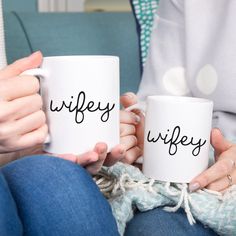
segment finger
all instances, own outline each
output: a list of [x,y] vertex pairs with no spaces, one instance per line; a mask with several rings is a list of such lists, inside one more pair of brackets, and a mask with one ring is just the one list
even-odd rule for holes
[[226,140],[223,136],[220,130],[216,128],[213,128],[211,134],[211,143],[213,147],[215,152],[215,156],[216,160],[218,159],[221,153],[229,149],[232,145],[232,143]]
[[223,158],[216,162],[216,163],[201,174],[192,180],[189,186],[189,190],[192,192],[203,188],[207,186],[213,182],[226,176],[232,171],[233,167],[232,163],[232,159],[228,158],[227,151],[226,153],[225,151],[227,158]]
[[124,158],[126,151],[125,153],[125,149],[123,145],[120,144],[118,145],[112,149],[110,153],[108,153],[107,157],[104,163],[105,166],[111,166],[113,165]]
[[97,173],[98,173],[102,166],[106,158],[107,154],[107,145],[104,143],[97,143],[94,149],[94,150],[98,155],[98,161],[97,161],[94,163],[87,165],[86,168],[89,173],[93,175]]
[[92,151],[88,152],[87,152],[83,154],[77,156],[77,158],[76,163],[82,165],[80,166],[84,166],[84,167],[88,165],[97,161],[98,161],[98,154],[96,152]]
[[[30,132],[39,128],[45,124],[46,122],[46,117],[45,113],[41,110],[38,111],[33,113],[25,117],[14,122],[14,126],[12,126],[12,132],[13,132],[16,134],[20,134],[22,135]],[[14,133],[10,133],[12,134]]]
[[144,115],[140,113],[139,115],[140,119],[140,121],[138,125],[136,127],[136,136],[138,141],[138,145],[143,151],[144,143],[144,133],[145,119]]
[[120,113],[120,123],[128,124],[132,124],[136,125],[139,124],[140,120],[140,117],[134,113],[133,112],[121,110]]
[[120,126],[120,136],[123,137],[129,135],[135,135],[136,131],[135,126],[133,125],[125,124],[121,123]]
[[36,68],[40,66],[42,62],[42,57],[43,59],[42,53],[39,51],[32,54],[28,57],[26,57],[16,61],[12,64],[0,71],[0,80],[3,79],[14,77],[19,75],[26,70]]
[[132,148],[133,147],[137,146],[137,142],[138,144],[136,136],[132,135],[127,135],[129,136],[121,137],[120,140],[120,145],[121,143],[126,151]]
[[12,139],[10,138],[18,135],[22,135],[33,131],[39,128],[45,124],[46,120],[46,118],[44,113],[41,109],[40,111],[34,113],[28,116],[16,121],[5,123],[0,124],[0,139],[3,140]]
[[[213,182],[207,186],[207,189],[215,191],[223,191],[229,187],[230,187],[230,182],[227,176],[224,176],[224,177],[220,179]],[[236,171],[235,171],[230,174],[230,175],[232,178],[232,184],[235,184],[236,182]]]
[[70,161],[74,163],[78,162],[77,161],[77,156],[73,154],[55,154],[47,153],[47,155],[57,157],[65,160]]
[[15,99],[27,96],[32,95],[38,92],[39,90],[39,82],[37,78],[33,76],[27,75],[21,75],[23,76],[14,77],[3,80],[0,80],[0,96],[1,100],[6,101],[11,101]]
[[[36,145],[44,143],[48,134],[48,128],[46,124],[44,125],[38,129],[31,132],[23,135],[18,138],[18,139],[14,141],[14,146],[16,146],[18,150],[20,150],[32,147]],[[13,151],[16,151],[15,147],[13,147]]]
[[138,100],[136,95],[134,93],[130,92],[123,94],[120,99],[120,101],[123,107],[126,108],[132,105],[137,103]]
[[142,154],[142,150],[137,146],[136,146],[132,148],[126,152],[125,156],[126,157],[121,160],[121,161],[128,164],[133,164]]
[[1,102],[0,105],[0,122],[11,121],[18,119],[20,119],[37,111],[41,110],[43,104],[41,96],[39,94],[35,94],[33,95],[16,99],[10,102]]

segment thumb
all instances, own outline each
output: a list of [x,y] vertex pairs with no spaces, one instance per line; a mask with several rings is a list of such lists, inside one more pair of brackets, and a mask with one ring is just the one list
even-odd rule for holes
[[137,103],[138,100],[136,95],[134,93],[130,92],[123,94],[120,99],[121,105],[125,108],[126,108]]
[[221,153],[229,149],[232,145],[232,143],[225,139],[223,135],[219,129],[215,128],[213,128],[211,134],[211,143],[215,151],[215,156],[217,160]]
[[6,67],[2,70],[0,72],[0,79],[4,79],[14,77],[19,75],[25,71],[31,69],[39,67],[41,65],[43,57],[41,52],[39,51],[37,51],[29,56],[18,60]]

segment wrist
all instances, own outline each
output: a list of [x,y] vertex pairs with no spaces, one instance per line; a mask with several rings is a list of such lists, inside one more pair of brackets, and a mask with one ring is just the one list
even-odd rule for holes
[[19,153],[17,152],[13,152],[9,153],[6,153],[0,154],[0,166],[2,166],[19,158]]

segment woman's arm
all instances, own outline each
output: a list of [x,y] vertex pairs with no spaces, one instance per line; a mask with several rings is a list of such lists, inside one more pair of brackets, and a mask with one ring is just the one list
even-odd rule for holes
[[38,94],[39,88],[39,82],[37,78],[29,75],[22,75],[20,74],[26,70],[38,67],[42,61],[42,55],[39,51],[30,56],[17,61],[0,71],[0,153],[4,153],[15,152],[29,148],[43,143],[48,131],[45,114],[42,110],[42,97]]

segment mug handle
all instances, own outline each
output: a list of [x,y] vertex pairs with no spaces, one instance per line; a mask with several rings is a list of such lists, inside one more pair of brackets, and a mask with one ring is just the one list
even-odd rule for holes
[[[31,69],[23,72],[21,75],[29,75],[39,77],[45,79],[47,76],[48,78],[48,72],[45,70],[41,68],[34,68],[36,69]],[[48,134],[44,142],[44,144],[46,144],[50,143],[50,135]]]
[[[136,109],[141,111],[144,115],[145,117],[146,107],[146,103],[144,102],[139,102],[126,108],[125,111],[131,111]],[[135,163],[142,164],[143,164],[143,156],[139,157],[135,162]]]

